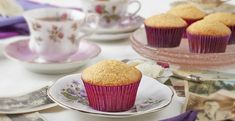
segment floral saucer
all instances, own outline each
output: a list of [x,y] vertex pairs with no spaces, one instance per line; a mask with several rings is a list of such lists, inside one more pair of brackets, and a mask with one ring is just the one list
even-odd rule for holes
[[[106,34],[123,33],[128,33],[133,31],[139,28],[143,24],[144,20],[144,18],[140,16],[136,16],[132,17],[128,17],[130,18],[123,17],[117,25],[110,27],[111,26],[103,27],[99,26],[98,29],[96,29],[95,33],[98,34]],[[83,28],[82,30],[86,32],[93,32],[91,28],[92,26],[93,25],[88,25],[84,27]]]
[[49,74],[57,74],[66,73],[70,72],[75,71],[80,67],[87,63],[90,60],[98,56],[101,51],[101,48],[97,45],[93,43],[89,42],[81,41],[78,52],[68,58],[67,61],[61,62],[48,62],[41,59],[40,59],[38,55],[30,50],[28,46],[29,39],[24,39],[26,40],[22,40],[14,42],[13,42],[7,45],[4,50],[4,53],[9,59],[18,61],[19,62],[25,67],[30,70],[34,72]]
[[143,76],[138,90],[135,105],[133,108],[127,111],[123,112],[104,112],[95,110],[90,107],[89,108],[86,92],[83,83],[81,79],[81,74],[75,74],[67,76],[66,76],[62,78],[57,81],[49,88],[48,93],[49,97],[55,102],[59,105],[68,109],[70,109],[78,111],[86,114],[104,117],[112,117],[119,118],[135,116],[158,111],[168,106],[171,102],[174,94],[172,90],[167,86],[163,84],[152,78],[145,76]]
[[90,35],[92,36],[88,38],[89,40],[96,41],[102,41],[102,42],[106,41],[110,41],[119,40],[128,39],[132,33],[133,32],[128,32],[130,33],[123,33],[109,34],[96,34]]

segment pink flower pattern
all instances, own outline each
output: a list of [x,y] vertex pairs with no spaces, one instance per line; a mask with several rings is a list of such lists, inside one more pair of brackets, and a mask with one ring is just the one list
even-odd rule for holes
[[95,8],[96,13],[97,13],[101,15],[103,15],[103,20],[104,18],[106,22],[109,23],[113,20],[117,20],[121,18],[120,16],[116,14],[116,11],[117,7],[116,6],[112,6],[112,10],[109,12],[110,11],[106,10],[106,6],[102,5],[99,5],[95,6]]
[[74,34],[70,34],[72,35],[67,38],[71,41],[72,44],[75,44],[76,40],[76,35]]
[[32,29],[35,31],[39,31],[41,29],[41,25],[37,23],[32,23]]
[[53,42],[57,42],[61,41],[62,38],[63,40],[64,34],[62,31],[62,27],[57,27],[59,26],[52,25],[51,30],[48,30],[49,34],[49,39],[55,41]]
[[74,23],[72,24],[72,28],[75,32],[78,28],[78,27],[77,23]]

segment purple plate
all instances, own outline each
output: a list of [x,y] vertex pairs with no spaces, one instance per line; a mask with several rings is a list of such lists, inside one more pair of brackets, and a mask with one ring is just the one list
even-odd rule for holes
[[48,62],[40,59],[38,55],[30,50],[28,46],[29,40],[22,40],[14,42],[6,46],[4,52],[7,57],[12,60],[15,60],[23,64],[24,66],[32,71],[41,73],[52,74],[65,73],[74,71],[95,57],[98,56],[101,51],[101,48],[95,44],[90,42],[83,41],[82,40],[80,44],[79,49],[75,54],[69,57],[66,61],[62,62]]
[[[0,16],[0,27],[6,26],[18,23],[22,23],[26,21],[24,19],[23,16],[19,16],[5,17],[4,17]],[[26,0],[17,0],[18,3],[22,6],[25,11],[28,10],[39,8],[49,7],[53,7],[50,5],[46,4],[42,4],[33,2]]]

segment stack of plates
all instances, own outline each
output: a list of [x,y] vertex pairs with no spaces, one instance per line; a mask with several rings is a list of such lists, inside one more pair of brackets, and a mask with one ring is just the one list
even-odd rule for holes
[[97,30],[91,29],[94,27],[90,27],[93,25],[88,25],[84,27],[83,27],[82,31],[89,33],[94,32],[94,34],[88,38],[90,39],[88,40],[97,41],[108,41],[121,40],[129,38],[132,32],[139,28],[143,23],[144,19],[143,18],[139,16],[135,16],[135,17],[130,18],[123,21],[114,26],[110,27],[111,26],[103,27],[99,26]]

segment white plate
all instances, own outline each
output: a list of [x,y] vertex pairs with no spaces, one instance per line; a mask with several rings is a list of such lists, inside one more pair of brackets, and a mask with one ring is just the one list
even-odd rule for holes
[[128,39],[132,33],[132,32],[128,33],[124,33],[112,34],[95,34],[89,37],[88,39],[94,41],[113,41],[117,40]]
[[42,88],[31,92],[23,95],[11,97],[0,97],[0,114],[19,114],[33,112],[42,110],[50,108],[55,107],[57,104],[52,101],[47,95],[48,86]]
[[[127,33],[133,31],[137,29],[143,24],[144,18],[143,18],[140,16],[135,16],[135,17],[127,19],[128,20],[122,21],[124,22],[116,25],[117,26],[109,27],[98,27],[98,29],[96,29],[95,33],[98,34],[108,34],[123,33]],[[82,28],[82,30],[86,32],[93,32],[93,31],[89,25]]]
[[31,52],[28,46],[28,44],[29,40],[25,39],[27,40],[21,40],[14,42],[11,43],[6,46],[4,50],[4,53],[9,59],[18,61],[21,64],[28,69],[34,72],[42,73],[47,74],[57,74],[66,73],[70,72],[75,71],[80,67],[82,66],[92,59],[99,55],[101,51],[101,48],[97,45],[93,43],[89,42],[81,41],[78,52],[68,58],[68,60],[63,62],[48,62],[40,60],[39,56],[35,53]]
[[[133,108],[127,111],[123,112],[104,112],[95,110],[90,107],[89,107],[87,98],[83,83],[81,79],[81,74],[75,74],[67,76],[66,76],[62,78],[57,81],[49,88],[48,93],[49,97],[59,105],[68,109],[76,110],[77,111],[88,114],[97,116],[106,117],[112,117],[119,118],[135,116],[144,114],[157,111],[163,109],[171,103],[174,94],[171,89],[167,86],[162,84],[156,80],[152,78],[145,76],[143,76],[138,90],[135,105]],[[73,88],[71,87],[76,87],[77,89]]]

